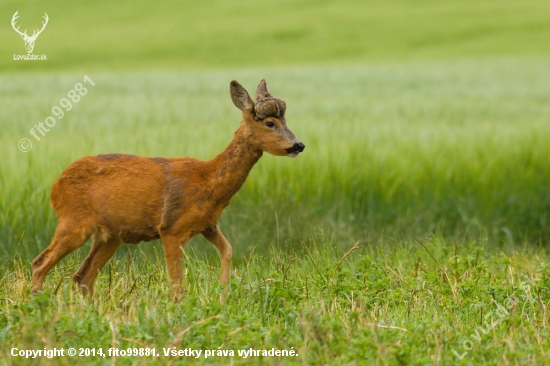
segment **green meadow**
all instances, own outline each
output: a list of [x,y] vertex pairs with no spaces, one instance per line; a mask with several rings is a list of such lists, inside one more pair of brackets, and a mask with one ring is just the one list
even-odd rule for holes
[[[324,365],[497,365],[506,364],[545,365],[549,363],[550,242],[550,41],[549,3],[538,1],[276,1],[261,3],[246,0],[239,2],[135,2],[5,1],[0,4],[0,158],[0,365],[291,364]],[[123,246],[98,276],[94,300],[80,296],[70,278],[87,254],[90,243],[66,257],[49,273],[42,294],[30,295],[30,262],[50,243],[57,219],[48,202],[51,185],[69,164],[82,156],[109,153],[210,159],[227,147],[241,119],[229,96],[229,82],[235,78],[253,95],[260,80],[266,78],[269,92],[287,102],[287,124],[307,147],[295,160],[264,154],[218,223],[235,250],[228,299],[220,303],[217,279],[220,261],[214,248],[202,238],[194,238],[185,248],[186,297],[178,304],[171,303],[161,241]],[[18,9],[20,29],[39,29],[45,11],[50,20],[36,41],[34,55],[47,54],[47,61],[14,61],[14,55],[26,54],[22,39],[9,24]],[[39,140],[30,134],[31,127],[53,115],[52,110],[79,82],[88,88]],[[26,359],[12,352],[74,347],[83,356]],[[110,349],[154,348],[159,357],[110,355]],[[166,350],[202,350],[201,357],[165,355]],[[272,349],[293,352],[293,356],[260,355]],[[19,142],[26,137],[33,144],[29,151],[21,152]]]

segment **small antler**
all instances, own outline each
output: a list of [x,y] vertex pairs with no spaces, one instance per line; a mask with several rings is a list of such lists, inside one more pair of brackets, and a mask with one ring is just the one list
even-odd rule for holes
[[264,94],[268,93],[265,79],[262,79],[259,85],[258,86],[255,97],[257,100],[259,96],[267,96]]
[[268,92],[266,82],[264,78],[260,83],[257,89],[255,97],[255,104],[254,109],[256,113],[256,117],[260,119],[266,118],[267,116],[272,115],[278,117],[284,117],[285,112],[286,108],[286,103],[282,100],[274,97]]
[[42,23],[43,25],[42,29],[38,31],[37,30],[33,31],[33,35],[29,38],[37,38],[39,34],[43,31],[48,23],[49,19],[49,18],[46,12],[43,18],[45,19],[45,22]]
[[18,15],[18,11],[16,11],[12,18],[11,24],[13,28],[16,32],[22,36],[27,37],[29,36],[26,34],[26,30],[23,32],[19,31],[19,27],[16,27],[16,20],[19,16]]

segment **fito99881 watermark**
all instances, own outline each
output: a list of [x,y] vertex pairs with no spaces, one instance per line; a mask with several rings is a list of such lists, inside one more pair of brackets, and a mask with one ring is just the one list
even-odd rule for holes
[[[66,112],[70,111],[73,107],[73,105],[79,102],[83,96],[87,94],[88,90],[83,83],[79,82],[67,93],[67,97],[61,98],[58,105],[54,106],[51,110],[53,116],[48,116],[44,121],[39,122],[30,129],[30,135],[37,141],[41,141],[39,134],[43,137],[56,125],[57,121],[63,118]],[[32,141],[28,138],[22,138],[18,143],[19,150],[23,152],[27,152],[31,150],[32,146]],[[92,86],[93,87],[96,85],[94,81],[86,75],[84,76],[83,82]]]

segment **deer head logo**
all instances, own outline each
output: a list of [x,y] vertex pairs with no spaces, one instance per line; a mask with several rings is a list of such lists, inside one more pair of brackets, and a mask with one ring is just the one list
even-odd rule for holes
[[18,10],[13,16],[11,23],[14,30],[19,34],[20,34],[25,43],[25,47],[28,54],[32,53],[37,38],[47,25],[49,19],[47,14],[45,13],[43,25],[41,30],[34,30],[32,35],[30,36],[27,35],[26,30],[23,32],[19,31],[19,27],[16,27],[16,20],[19,16],[18,15]]

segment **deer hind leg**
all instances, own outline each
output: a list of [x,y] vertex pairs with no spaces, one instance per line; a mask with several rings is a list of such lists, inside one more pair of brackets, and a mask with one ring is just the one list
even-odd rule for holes
[[[221,232],[218,227],[216,227],[207,230],[201,233],[207,240],[215,246],[217,250],[220,257],[221,263],[220,284],[224,285],[224,290],[223,295],[227,297],[228,291],[227,283],[228,283],[230,272],[230,267],[232,256],[232,248],[230,244]],[[225,298],[221,295],[221,302]]]
[[32,293],[42,290],[45,277],[52,267],[68,254],[85,244],[85,243],[91,235],[92,229],[87,228],[72,222],[60,222],[57,228],[53,239],[50,245],[38,256],[32,261]]
[[183,249],[190,237],[188,236],[180,236],[161,233],[161,239],[164,245],[167,270],[172,286],[172,297],[174,302],[177,302],[184,294],[183,269]]
[[94,282],[101,269],[117,250],[121,246],[121,241],[119,238],[109,237],[106,238],[101,236],[100,233],[96,233],[90,252],[73,277],[73,279],[81,290],[83,294],[93,295],[93,288]]

